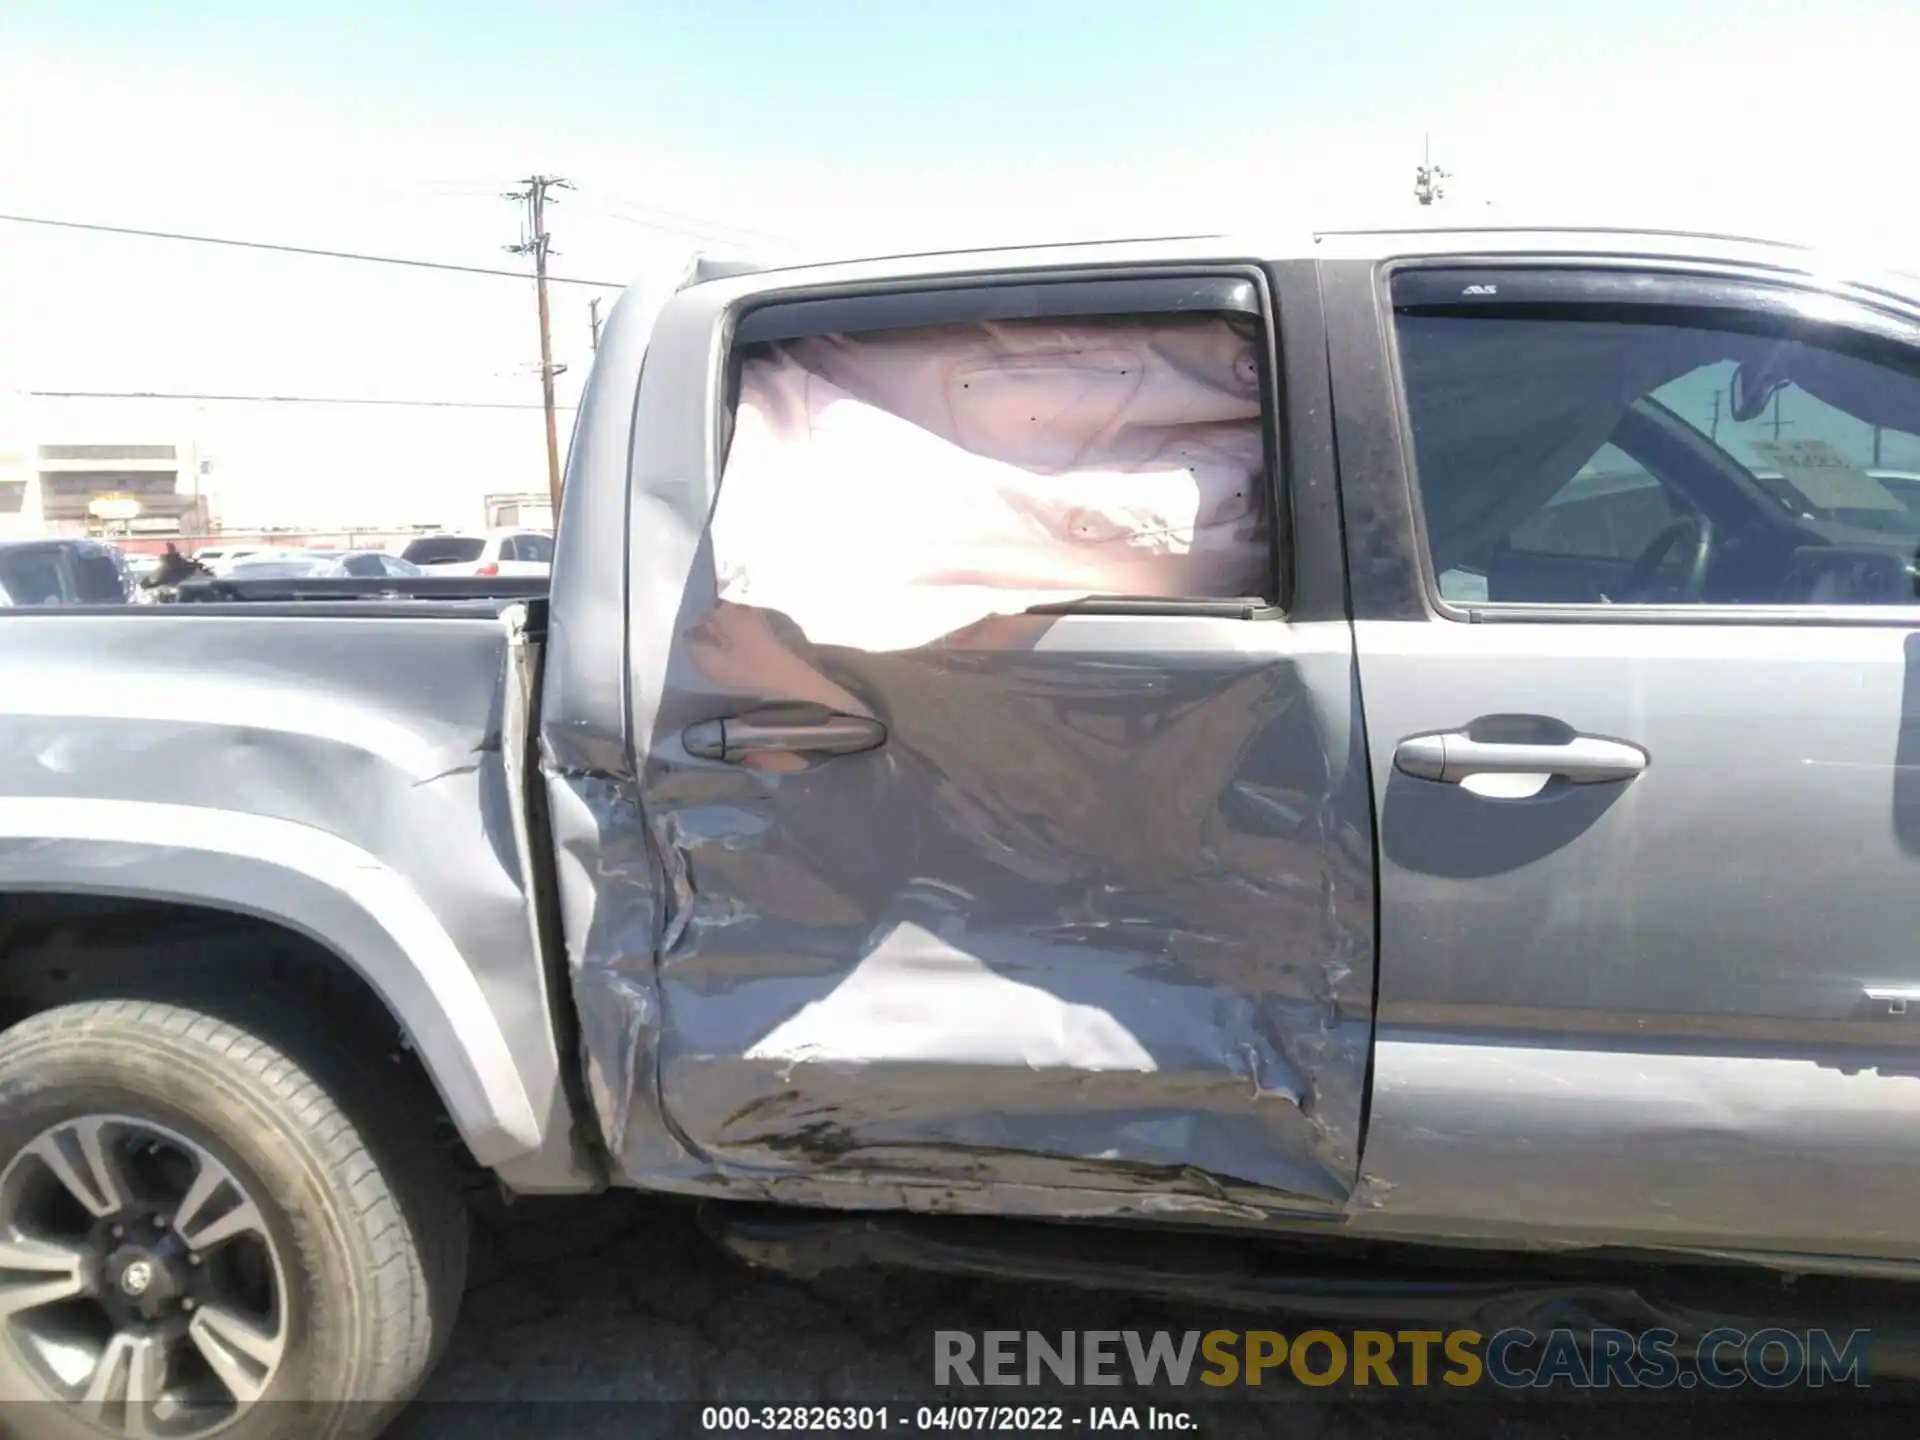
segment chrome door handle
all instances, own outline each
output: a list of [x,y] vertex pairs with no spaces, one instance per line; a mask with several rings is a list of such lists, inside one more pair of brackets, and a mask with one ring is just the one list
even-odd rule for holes
[[704,721],[688,726],[681,739],[689,754],[705,759],[735,762],[749,753],[775,751],[825,757],[865,752],[881,746],[888,736],[881,722],[865,717],[828,713],[820,716],[748,715]]
[[1598,783],[1632,778],[1646,769],[1650,759],[1644,749],[1622,742],[1580,735],[1560,744],[1488,742],[1474,740],[1462,732],[1414,736],[1400,742],[1395,753],[1396,769],[1417,778],[1452,784],[1480,774],[1544,774],[1561,776],[1575,783]]

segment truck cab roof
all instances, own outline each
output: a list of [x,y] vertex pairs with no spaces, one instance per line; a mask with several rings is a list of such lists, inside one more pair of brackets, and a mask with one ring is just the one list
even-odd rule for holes
[[1235,232],[1127,237],[933,251],[884,253],[768,263],[733,257],[703,257],[690,268],[679,289],[718,284],[744,295],[783,289],[895,279],[1125,264],[1215,261],[1243,256],[1263,259],[1391,259],[1401,255],[1627,256],[1650,261],[1712,260],[1747,262],[1792,273],[1915,278],[1917,271],[1898,251],[1849,238],[1838,241],[1816,235],[1787,240],[1708,229],[1642,228],[1621,225],[1489,223],[1434,226],[1396,224],[1315,229],[1288,226]]

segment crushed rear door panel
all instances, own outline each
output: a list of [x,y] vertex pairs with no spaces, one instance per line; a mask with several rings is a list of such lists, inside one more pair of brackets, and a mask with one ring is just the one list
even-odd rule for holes
[[[863,366],[839,336],[814,381],[788,372],[765,403],[804,411],[762,428],[790,451],[755,449],[755,415],[742,413],[728,463],[761,466],[711,513],[682,464],[637,463],[630,571],[637,776],[622,792],[644,824],[655,891],[656,943],[577,948],[576,979],[597,1084],[634,1094],[600,1101],[610,1149],[641,1184],[833,1204],[1084,1214],[1338,1212],[1355,1190],[1373,991],[1371,823],[1349,627],[1344,619],[1294,623],[1237,595],[1268,538],[1262,464],[1260,336],[1239,318],[1210,333],[1184,321],[1166,328],[1107,326],[1093,348],[1074,327],[1002,341],[971,332],[963,364],[907,366],[895,333],[887,365]],[[1055,368],[1037,394],[1075,399],[1058,372],[1085,367],[1098,351],[1072,446],[1018,432],[1046,409],[1009,404],[1009,380]],[[724,736],[773,713],[783,727],[822,721],[881,741],[826,755],[797,742],[726,752]],[[1033,615],[1028,607],[1112,592],[1119,573],[1139,592],[1208,604]],[[851,434],[887,436],[867,472],[834,446]],[[782,464],[814,489],[804,504],[767,486]],[[640,424],[676,422],[667,392],[642,396]],[[937,478],[971,497],[921,506]]]

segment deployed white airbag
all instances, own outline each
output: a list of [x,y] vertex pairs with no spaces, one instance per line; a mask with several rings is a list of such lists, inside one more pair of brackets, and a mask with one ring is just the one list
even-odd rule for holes
[[1094,595],[1210,598],[1259,596],[1269,588],[1259,377],[1252,336],[1224,318],[1204,316],[1141,322],[1017,322],[819,337],[758,348],[742,364],[734,431],[711,528],[720,601],[784,613],[813,643],[889,651],[923,645],[988,617]]

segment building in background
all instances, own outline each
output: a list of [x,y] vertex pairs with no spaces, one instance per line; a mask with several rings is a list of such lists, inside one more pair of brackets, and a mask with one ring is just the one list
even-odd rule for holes
[[494,528],[552,529],[539,406],[231,402],[214,398],[62,394],[0,390],[0,538],[46,535],[102,535],[160,545],[168,537],[282,533],[411,533]]
[[0,450],[0,538],[36,538],[44,536],[160,537],[208,533],[212,527],[210,497],[183,482],[176,446],[165,444],[55,444]]
[[25,451],[18,447],[18,442],[0,438],[0,538],[14,537],[24,532],[26,507],[29,496],[31,472]]
[[196,447],[169,440],[137,441],[90,441],[46,440],[34,446],[30,486],[37,504],[40,533],[48,535],[197,535],[211,531],[211,497],[202,486],[211,471],[211,461],[199,455]]
[[103,414],[16,393],[0,396],[0,539],[51,536],[174,536],[201,533],[214,523],[216,508],[210,483],[214,466],[188,414]]

